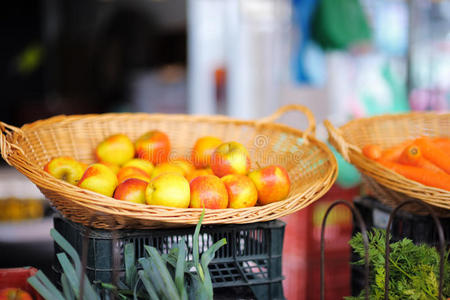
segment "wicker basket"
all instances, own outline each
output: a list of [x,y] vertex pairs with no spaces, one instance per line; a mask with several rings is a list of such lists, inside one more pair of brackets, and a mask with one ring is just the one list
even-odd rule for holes
[[[43,166],[53,157],[64,155],[71,156],[85,163],[94,163],[93,150],[99,142],[111,134],[126,133],[133,141],[146,131],[157,128],[168,134],[171,140],[172,148],[171,157],[187,156],[196,139],[206,135],[214,135],[226,141],[238,141],[245,145],[249,151],[255,169],[257,161],[261,166],[277,163],[285,167],[289,173],[292,183],[290,194],[285,200],[263,206],[239,209],[207,209],[202,224],[248,223],[272,220],[294,212],[309,205],[326,193],[337,177],[337,166],[335,158],[327,146],[315,138],[315,121],[313,115],[307,108],[297,105],[289,105],[282,108],[271,116],[257,121],[243,121],[220,116],[198,116],[151,114],[115,114],[59,116],[25,125],[21,129],[1,123],[0,147],[3,158],[30,179],[63,215],[73,221],[98,228],[112,229],[119,228],[156,228],[188,225],[197,223],[202,209],[184,209],[137,204],[118,200],[83,189],[54,178],[42,170]],[[309,121],[309,128],[303,132],[284,125],[274,123],[281,115],[290,110],[296,110],[304,113]]]
[[[329,134],[329,141],[342,155],[348,161],[354,165],[362,172],[364,181],[381,202],[393,207],[410,198],[419,199],[433,206],[440,216],[450,216],[450,192],[442,189],[427,186],[402,176],[363,155],[361,149],[365,144],[378,144],[383,148],[387,148],[408,140],[423,136],[433,136],[450,137],[450,114],[431,113],[411,113],[396,115],[386,115],[359,119],[351,121],[339,128],[335,128],[328,120],[324,122]],[[404,210],[423,215],[428,214],[422,206],[407,205]]]

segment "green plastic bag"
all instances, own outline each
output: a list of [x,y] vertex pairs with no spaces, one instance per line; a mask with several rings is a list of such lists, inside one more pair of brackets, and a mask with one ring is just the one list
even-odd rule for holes
[[365,14],[358,0],[319,0],[316,10],[312,19],[312,37],[323,49],[327,50],[346,49],[353,44],[371,40],[371,31]]

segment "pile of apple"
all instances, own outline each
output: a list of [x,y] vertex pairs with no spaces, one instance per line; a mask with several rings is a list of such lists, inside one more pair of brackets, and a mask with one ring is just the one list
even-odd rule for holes
[[215,137],[208,136],[200,138],[196,141],[189,158],[168,159],[171,149],[170,140],[166,134],[157,130],[152,130],[139,137],[134,144],[125,134],[117,134],[110,136],[98,144],[94,152],[98,162],[89,166],[70,157],[55,157],[45,165],[44,170],[53,176],[88,190],[121,200],[144,204],[184,208],[209,208],[213,209],[230,208],[243,208],[266,204],[282,200],[287,197],[290,189],[290,180],[287,172],[282,166],[272,165],[249,172],[252,163],[247,149],[238,142],[224,142]]

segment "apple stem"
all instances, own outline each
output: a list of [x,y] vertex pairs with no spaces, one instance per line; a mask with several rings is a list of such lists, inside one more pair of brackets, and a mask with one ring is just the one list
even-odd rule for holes
[[260,162],[255,161],[257,162],[255,162],[259,170],[260,168],[261,170],[261,167],[259,163]]

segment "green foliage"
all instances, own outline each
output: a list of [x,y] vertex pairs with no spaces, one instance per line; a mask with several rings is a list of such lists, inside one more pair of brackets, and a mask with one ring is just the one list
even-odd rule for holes
[[[80,292],[81,262],[79,256],[75,250],[55,229],[51,229],[50,233],[54,240],[54,241],[67,253],[57,253],[57,257],[63,270],[61,277],[61,284],[63,289],[63,293],[61,293],[42,271],[39,271],[33,276],[28,279],[29,284],[35,288],[44,299],[51,300],[74,300],[80,298]],[[100,299],[99,291],[94,289],[94,288],[89,282],[87,276],[84,276],[84,285],[83,299],[90,300],[95,300]],[[72,262],[68,259],[67,252],[71,258]]]
[[[439,252],[434,248],[427,245],[416,245],[410,240],[406,238],[390,244],[391,250],[389,260],[390,269],[389,286],[389,299],[408,299],[419,300],[438,299],[439,277],[439,265],[440,259]],[[370,299],[384,299],[385,269],[385,230],[375,228],[370,232],[368,232],[369,246],[369,254],[370,276],[369,280],[370,290]],[[364,265],[364,246],[362,234],[358,233],[350,240],[350,245],[353,250],[362,258],[354,264]],[[445,254],[443,293],[444,298],[450,297],[450,265],[448,260],[449,254],[449,250]],[[358,297],[345,297],[349,300],[364,299],[364,289]]]
[[[226,240],[222,239],[214,244],[199,257],[199,238],[201,223],[204,216],[204,210],[194,232],[193,243],[193,262],[187,260],[187,250],[184,238],[176,245],[170,249],[168,254],[161,255],[155,247],[144,246],[148,256],[136,261],[134,244],[126,244],[124,250],[125,274],[125,282],[119,281],[116,286],[112,284],[100,282],[89,283],[88,278],[84,275],[84,295],[83,299],[92,300],[108,299],[112,292],[118,299],[127,299],[186,300],[190,299],[213,300],[213,289],[208,267],[216,252],[219,248],[226,244]],[[74,300],[80,298],[80,289],[81,261],[76,251],[56,230],[52,229],[51,234],[55,241],[66,253],[62,253],[58,253],[57,257],[63,270],[61,277],[62,293],[58,290],[48,278],[40,271],[34,276],[27,280],[41,295],[45,300]],[[68,259],[67,252],[72,261]],[[190,271],[195,268],[195,272]]]
[[[208,268],[208,266],[216,251],[226,243],[226,239],[221,239],[204,252],[200,259],[199,250],[199,238],[201,223],[204,216],[203,212],[197,225],[194,233],[193,242],[193,262],[186,260],[187,251],[185,240],[183,239],[165,255],[160,255],[156,249],[149,246],[145,246],[148,257],[139,259],[139,263],[143,270],[138,272],[139,279],[142,283],[142,289],[137,288],[139,280],[132,289],[140,291],[137,293],[141,295],[146,299],[164,299],[173,300],[204,299],[213,300],[213,288]],[[190,271],[195,268],[195,272]]]

